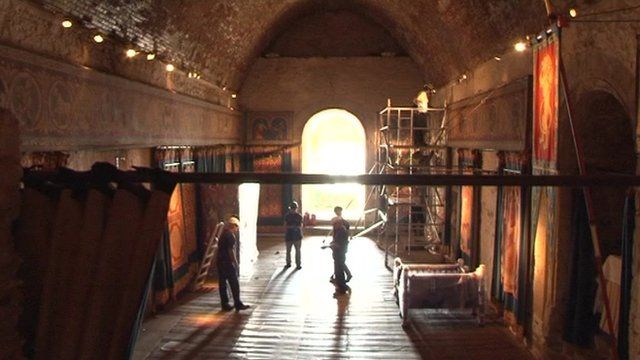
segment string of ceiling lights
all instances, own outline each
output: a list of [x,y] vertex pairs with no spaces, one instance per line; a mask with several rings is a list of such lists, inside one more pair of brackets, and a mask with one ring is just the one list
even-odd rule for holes
[[[164,63],[162,59],[162,55],[158,54],[156,50],[146,51],[140,49],[133,44],[133,41],[125,41],[124,52],[124,56],[128,59],[133,59],[140,55],[143,55],[147,61],[159,61]],[[94,43],[101,44],[105,42],[108,38],[103,32],[94,32],[91,38]],[[70,29],[74,27],[74,20],[69,17],[64,17],[60,24],[65,29]],[[230,98],[236,99],[238,95],[234,92],[229,90],[226,84],[223,84],[219,86],[206,82],[210,85],[216,87],[225,92],[230,92]],[[195,70],[185,71],[189,79],[203,80],[201,73]],[[178,69],[176,65],[171,61],[164,64],[165,72],[172,73]],[[231,105],[227,105],[228,108],[233,111],[234,109]],[[120,42],[118,37],[112,39]]]
[[[517,52],[521,53],[529,49],[534,40],[538,41],[542,40],[543,34],[539,34],[534,37],[530,35],[525,36],[525,38],[517,40],[513,45],[513,49]],[[571,22],[576,22],[575,18],[578,16],[578,11],[574,8],[570,8],[566,16],[561,16],[557,21],[565,23],[571,19]],[[621,9],[608,10],[603,12],[581,15],[581,17],[598,15],[630,10],[640,8],[640,6],[634,6]],[[461,83],[465,81],[470,77],[466,72],[460,75],[457,79],[457,83]],[[502,61],[502,55],[496,55],[493,59],[498,62]],[[553,32],[550,28],[546,30],[546,34],[549,35]]]
[[[567,15],[562,15],[558,17],[558,22],[563,24],[574,23],[640,23],[640,19],[593,19],[593,17],[604,15],[609,15],[617,13],[625,13],[629,14],[629,11],[640,9],[640,5],[634,5],[636,6],[631,6],[606,10],[582,14],[578,17],[578,10],[575,8],[569,8]],[[527,36],[526,41],[520,40],[514,44],[514,49],[519,52],[523,52],[529,47],[532,40],[533,40],[531,36]],[[539,41],[543,35],[539,35],[535,38]],[[547,29],[547,34],[551,33],[551,29]],[[495,60],[499,60],[497,56]]]
[[[146,60],[151,61],[155,60],[159,60],[158,54],[154,51],[150,51],[146,52],[138,49],[132,44],[125,45],[124,53],[126,58],[132,59],[141,54],[145,54]],[[103,44],[108,36],[98,32],[92,36],[92,40],[97,44]],[[61,26],[66,29],[71,29],[74,25],[73,19],[66,18],[61,22]],[[171,62],[167,62],[165,65],[165,70],[168,72],[172,72],[176,70],[176,66]],[[188,78],[201,79],[201,75],[196,71],[188,71]]]
[[[578,10],[575,8],[570,8],[567,13],[568,14],[558,16],[558,23],[562,25],[568,24],[569,22],[574,23],[640,23],[640,19],[590,19],[590,18],[602,15],[609,15],[622,12],[629,13],[629,11],[640,9],[640,5],[634,5],[636,6],[631,6],[581,14],[578,19]],[[513,48],[516,52],[524,52],[530,47],[533,42],[543,40],[543,34],[539,34],[534,37],[528,34],[524,39],[521,39],[514,43]],[[467,80],[469,77],[466,72],[460,75],[457,79],[457,83],[461,83]],[[494,61],[502,61],[502,56],[498,55],[494,56]],[[547,29],[545,34],[549,35],[552,33],[552,29]]]

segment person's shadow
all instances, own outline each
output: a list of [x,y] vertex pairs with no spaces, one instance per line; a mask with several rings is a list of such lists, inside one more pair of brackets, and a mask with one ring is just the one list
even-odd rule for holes
[[335,324],[335,331],[333,348],[331,351],[331,358],[340,358],[346,352],[347,348],[346,348],[348,340],[348,329],[345,325],[345,318],[348,311],[351,293],[349,290],[346,294],[336,294],[335,297],[337,306],[337,310]]

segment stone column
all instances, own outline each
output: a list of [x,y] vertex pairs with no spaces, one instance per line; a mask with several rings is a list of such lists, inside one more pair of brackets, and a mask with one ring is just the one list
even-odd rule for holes
[[0,234],[0,313],[2,317],[0,324],[0,353],[7,358],[22,358],[21,352],[22,340],[18,335],[16,329],[18,318],[22,310],[21,297],[17,272],[20,262],[15,250],[11,232],[12,224],[19,214],[20,199],[19,194],[19,184],[22,174],[22,170],[20,165],[18,120],[8,111],[0,108],[0,174]]

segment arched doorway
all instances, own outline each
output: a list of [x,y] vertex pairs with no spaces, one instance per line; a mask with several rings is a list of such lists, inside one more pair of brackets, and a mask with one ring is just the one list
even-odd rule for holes
[[[312,116],[305,125],[302,135],[302,173],[309,173],[337,175],[353,175],[365,173],[366,149],[366,138],[364,129],[358,118],[346,110],[333,108],[321,111]],[[342,206],[344,210],[343,217],[354,220],[360,218],[364,208],[365,196],[365,187],[357,184],[333,184],[331,185],[302,185],[302,210],[314,214],[320,220],[328,220],[334,216],[333,211],[334,206]]]

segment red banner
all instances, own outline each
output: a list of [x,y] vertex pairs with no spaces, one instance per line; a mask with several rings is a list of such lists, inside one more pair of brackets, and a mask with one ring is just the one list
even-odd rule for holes
[[556,35],[552,34],[549,38],[538,43],[534,48],[534,98],[533,121],[533,162],[534,168],[556,170],[557,148],[559,76],[559,42]]

